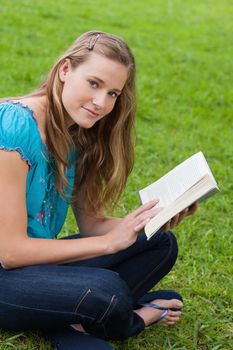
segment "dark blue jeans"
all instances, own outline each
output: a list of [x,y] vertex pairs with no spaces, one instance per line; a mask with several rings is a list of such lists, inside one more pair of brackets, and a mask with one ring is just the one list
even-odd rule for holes
[[[137,334],[144,329],[144,322],[133,310],[139,298],[153,287],[170,271],[176,260],[178,251],[176,239],[172,232],[155,234],[148,242],[143,234],[132,246],[118,253],[61,265],[36,265],[8,270],[0,269],[0,328],[6,330],[33,330],[38,329],[43,330],[63,328],[70,324],[81,323],[87,332],[100,338],[121,340]],[[68,238],[76,239],[77,235]]]

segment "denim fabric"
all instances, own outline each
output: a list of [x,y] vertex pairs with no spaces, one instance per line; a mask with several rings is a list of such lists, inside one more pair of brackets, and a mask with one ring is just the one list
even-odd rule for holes
[[137,334],[144,329],[144,322],[133,310],[136,301],[149,290],[170,271],[175,262],[177,255],[177,243],[174,235],[170,232],[157,234],[148,241],[143,234],[132,246],[118,253],[63,265],[37,265],[9,270],[0,269],[0,328],[7,330],[59,329],[73,323],[81,323],[87,332],[98,337],[108,339],[124,339]]
[[50,341],[54,347],[58,350],[113,350],[112,346],[103,340],[95,337],[91,335],[76,331],[68,327],[64,329],[58,329],[55,331],[49,331],[43,334],[46,340]]

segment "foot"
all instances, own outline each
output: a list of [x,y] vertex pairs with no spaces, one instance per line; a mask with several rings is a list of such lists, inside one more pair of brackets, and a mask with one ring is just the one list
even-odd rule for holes
[[[157,321],[163,312],[164,311],[156,309],[149,307],[145,306],[141,308],[133,311],[136,313],[142,318],[145,324],[145,326],[148,326]],[[152,304],[156,304],[162,307],[164,307],[168,309],[175,308],[181,309],[183,305],[183,304],[180,300],[176,299],[165,300],[163,299],[157,299],[150,302]],[[160,321],[168,325],[173,325],[177,322],[178,322],[181,316],[181,311],[179,310],[175,311],[169,310],[168,311],[167,315]]]
[[81,332],[86,333],[84,329],[81,324],[71,324],[70,327],[77,331]]

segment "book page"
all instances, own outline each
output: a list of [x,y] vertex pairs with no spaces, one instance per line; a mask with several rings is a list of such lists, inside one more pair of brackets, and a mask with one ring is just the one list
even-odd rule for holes
[[186,191],[196,183],[204,176],[208,174],[212,177],[215,183],[216,183],[208,165],[202,152],[199,152],[189,158],[169,172],[157,181],[145,188],[140,191],[139,192],[142,203],[145,203],[152,199],[161,199],[157,207],[165,207],[175,200]]
[[212,177],[207,173],[201,180],[191,187],[179,197],[172,203],[162,210],[153,218],[146,224],[145,229],[145,233],[148,239],[154,234],[169,220],[181,211],[189,206],[196,201],[200,201],[209,197],[220,191],[219,190],[218,187],[212,179]]

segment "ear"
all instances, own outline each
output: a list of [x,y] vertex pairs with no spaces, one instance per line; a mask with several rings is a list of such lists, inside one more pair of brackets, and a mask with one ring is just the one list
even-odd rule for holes
[[67,59],[65,59],[62,63],[59,68],[59,77],[62,82],[65,82],[65,79],[68,72],[70,71],[71,67],[70,61],[67,57]]

